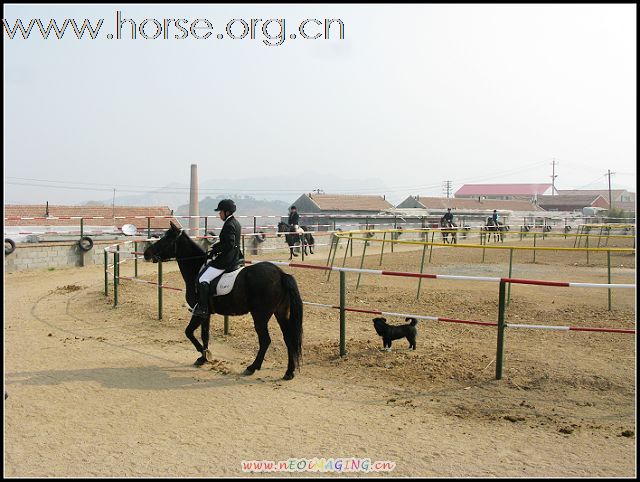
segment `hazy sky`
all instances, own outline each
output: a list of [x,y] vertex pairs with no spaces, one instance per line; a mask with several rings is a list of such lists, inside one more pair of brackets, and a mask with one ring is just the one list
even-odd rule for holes
[[[60,27],[65,19],[104,21],[97,39],[76,39],[70,26],[63,39],[43,39],[36,25],[26,41],[18,34],[10,40],[4,27],[4,162],[5,202],[77,202],[111,197],[107,190],[124,186],[159,187],[175,182],[188,186],[191,163],[198,163],[200,180],[298,175],[300,192],[329,187],[315,184],[314,173],[332,173],[344,178],[380,178],[389,188],[387,195],[403,198],[411,194],[442,195],[442,183],[449,179],[455,192],[464,182],[551,182],[552,160],[556,159],[557,188],[607,188],[606,170],[615,171],[611,185],[635,191],[636,127],[636,5],[551,5],[191,5],[35,6],[5,5],[3,17],[11,30],[19,18],[26,27],[33,17],[47,25],[52,17]],[[183,33],[169,21],[168,37],[151,38],[158,30],[153,20],[183,19],[187,29],[196,19],[207,19],[214,26],[208,39],[175,39]],[[339,40],[337,23],[331,24],[331,39],[302,39],[298,28],[304,19],[340,19],[344,25],[344,39]],[[286,40],[279,46],[265,46],[262,28],[266,19],[284,19]],[[231,19],[255,20],[255,38],[229,39],[225,29]],[[146,20],[144,35],[131,40],[131,23],[122,24],[123,39],[107,39],[107,33],[116,33],[116,11],[140,25]],[[323,33],[323,27],[309,21],[306,34]],[[272,22],[267,33],[277,38],[279,23]],[[232,34],[240,37],[242,24],[236,20]],[[369,193],[366,183],[352,193]],[[194,31],[202,37],[208,29]]]

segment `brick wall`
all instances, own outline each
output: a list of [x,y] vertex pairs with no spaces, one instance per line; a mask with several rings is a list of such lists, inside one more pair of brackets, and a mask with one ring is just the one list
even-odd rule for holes
[[[4,266],[5,272],[11,272],[34,269],[41,269],[61,267],[87,266],[104,263],[104,248],[115,243],[114,241],[108,241],[100,242],[94,241],[94,246],[89,252],[82,252],[76,242],[50,243],[31,243],[17,244],[13,253],[4,256]],[[131,256],[123,253],[121,259]],[[109,259],[111,263],[113,259],[111,255]]]
[[[41,269],[61,267],[79,267],[100,264],[104,264],[104,248],[125,240],[126,238],[116,240],[99,241],[94,239],[94,246],[90,251],[84,252],[79,249],[77,242],[23,243],[16,244],[14,252],[4,257],[4,266],[5,272],[13,272],[34,269]],[[264,242],[259,243],[252,236],[246,236],[245,241],[245,258],[251,258],[266,253],[278,253],[288,256],[288,248],[284,237],[267,237]],[[127,252],[133,250],[133,243],[121,248],[120,260],[132,257]],[[196,242],[205,250],[210,246],[210,242],[199,238]],[[329,236],[320,236],[316,238],[316,243],[329,243]],[[137,249],[140,253],[149,245],[145,242],[139,242]],[[109,253],[109,263],[113,263],[113,255]],[[278,248],[277,250],[268,248]]]

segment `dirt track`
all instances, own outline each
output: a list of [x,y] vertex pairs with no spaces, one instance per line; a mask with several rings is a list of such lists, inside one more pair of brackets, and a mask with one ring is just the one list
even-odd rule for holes
[[[636,475],[635,339],[633,335],[508,329],[503,381],[494,380],[495,328],[420,321],[417,351],[406,350],[407,341],[394,342],[394,352],[382,352],[368,315],[348,314],[347,358],[337,357],[338,321],[337,312],[305,307],[304,367],[292,382],[282,381],[287,355],[276,323],[270,324],[272,342],[262,370],[248,379],[238,375],[254,357],[258,342],[249,317],[231,317],[231,336],[223,337],[220,316],[212,324],[214,364],[199,368],[191,366],[197,354],[182,332],[188,320],[181,293],[165,292],[164,320],[158,322],[155,289],[144,285],[122,282],[119,308],[113,309],[112,295],[104,297],[101,267],[5,274],[5,385],[10,397],[5,402],[5,476],[242,476],[241,460],[285,460],[291,457],[357,457],[396,462],[395,476],[595,476],[632,477]],[[495,322],[497,310],[496,284],[429,280],[423,283],[421,299],[416,300],[416,280],[363,277],[359,291],[355,291],[356,276],[349,275],[348,305]],[[614,292],[614,311],[607,311],[606,290],[558,289],[514,285],[507,321],[635,328],[634,290]],[[514,268],[514,277],[530,272],[551,280],[607,282],[601,259],[586,267],[583,261],[549,255],[534,265],[522,258]],[[455,253],[436,252],[425,272],[505,275],[504,253],[479,265],[460,249]],[[306,301],[337,302],[337,278],[311,270],[292,270]],[[416,252],[385,254],[385,269],[416,270]],[[634,257],[617,257],[615,282],[631,282],[635,273]],[[165,283],[182,286],[174,267],[166,266]],[[140,268],[145,279],[153,279],[154,265],[145,264]],[[366,267],[378,267],[378,256],[367,257]],[[327,254],[315,256],[310,262],[323,263]],[[353,267],[360,259],[347,259]]]

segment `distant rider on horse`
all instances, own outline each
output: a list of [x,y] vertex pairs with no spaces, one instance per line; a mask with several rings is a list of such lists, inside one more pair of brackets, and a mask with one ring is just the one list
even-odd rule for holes
[[498,226],[499,225],[498,221],[499,217],[497,210],[494,209],[493,211],[492,218],[494,226]]
[[443,217],[444,221],[449,223],[453,224],[453,219],[454,217],[452,211],[451,213],[451,208],[447,208],[447,213],[445,213]]
[[304,234],[304,231],[300,228],[299,223],[299,215],[296,206],[292,205],[289,209],[288,223],[290,227],[290,232],[295,232],[299,234]]
[[207,255],[208,260],[201,270],[198,280],[199,300],[193,312],[194,316],[206,317],[210,314],[209,307],[210,282],[227,271],[239,265],[244,258],[240,248],[241,244],[241,225],[232,214],[236,211],[236,205],[232,199],[222,199],[215,210],[219,213],[219,218],[225,222],[220,233],[218,242],[212,245]]

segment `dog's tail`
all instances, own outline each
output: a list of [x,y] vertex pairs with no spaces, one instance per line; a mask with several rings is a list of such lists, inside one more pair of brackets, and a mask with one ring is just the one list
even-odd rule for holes
[[416,326],[418,322],[418,320],[414,318],[410,317],[407,317],[405,321],[409,321],[411,322],[410,325],[412,326]]

